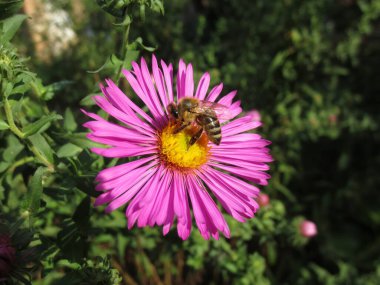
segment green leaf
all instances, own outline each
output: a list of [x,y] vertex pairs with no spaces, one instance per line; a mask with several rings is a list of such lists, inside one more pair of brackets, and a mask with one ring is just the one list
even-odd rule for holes
[[137,37],[135,41],[139,46],[148,51],[151,52],[155,51],[158,48],[154,47],[149,47],[143,44],[143,41],[141,37]]
[[13,89],[14,85],[12,82],[3,81],[2,84],[2,88],[1,88],[3,92],[2,96],[7,97],[12,94]]
[[146,5],[142,4],[140,6],[140,16],[143,22],[145,21],[145,6]]
[[10,162],[14,161],[18,154],[24,149],[24,145],[20,143],[18,139],[13,135],[9,135],[7,139],[7,147],[4,151],[3,153],[3,157],[4,161],[9,162]]
[[63,81],[56,82],[44,87],[43,93],[42,91],[41,94],[41,98],[46,101],[51,100],[55,95],[55,94],[63,89],[67,86],[73,84],[73,81],[65,80],[61,80]]
[[64,128],[69,131],[75,131],[77,127],[77,123],[76,122],[73,114],[70,108],[66,108],[64,116]]
[[37,133],[29,137],[29,139],[31,142],[33,146],[46,160],[52,164],[54,164],[53,150],[42,135]]
[[6,162],[2,161],[0,163],[0,173],[4,172],[9,166],[10,164]]
[[43,191],[43,182],[42,184],[43,175],[46,169],[45,167],[38,167],[36,171],[29,183],[28,188],[29,188],[28,192],[26,196],[26,201],[25,205],[27,210],[29,210],[32,215],[36,214],[40,208],[40,204],[41,198]]
[[91,141],[86,137],[87,133],[76,133],[66,136],[65,136],[69,141],[77,145],[82,148],[103,147],[102,146],[104,145],[94,142]]
[[125,16],[122,22],[116,23],[113,24],[116,26],[120,26],[125,27],[131,24],[132,22],[132,20],[130,16],[126,15]]
[[23,4],[23,0],[11,0],[7,1],[1,1],[0,6],[0,20],[6,19],[7,18],[16,13],[21,8]]
[[9,129],[9,125],[5,122],[6,121],[0,120],[0,130],[4,130]]
[[81,100],[79,104],[83,106],[91,106],[96,104],[92,98],[98,94],[90,94],[88,95],[82,99]]
[[21,25],[22,23],[27,17],[26,15],[16,15],[3,21],[2,32],[1,38],[1,42],[5,43],[10,41],[13,37]]
[[129,70],[131,69],[132,65],[132,61],[136,61],[138,59],[140,52],[141,51],[135,50],[128,50],[126,54],[126,56],[123,63],[123,68]]
[[114,70],[118,69],[123,63],[123,61],[118,58],[115,54],[111,54],[106,61],[99,69],[92,71],[86,71],[89,73],[97,73],[103,70],[103,69]]
[[90,201],[90,196],[86,196],[81,202],[78,206],[74,213],[72,218],[75,223],[80,230],[84,232],[86,232],[88,228],[89,224],[90,209],[91,199]]
[[164,6],[163,1],[159,0],[152,0],[150,3],[150,10],[151,8],[154,12],[161,13],[163,16],[164,14]]
[[76,155],[80,153],[83,149],[79,147],[78,146],[71,143],[68,143],[64,145],[57,151],[57,156],[61,158],[64,157],[71,157]]
[[62,116],[57,114],[52,114],[50,115],[44,116],[35,122],[34,122],[23,128],[23,132],[25,135],[25,137],[27,137],[35,134],[39,132],[48,129],[45,127],[49,127],[46,125],[49,124],[51,121],[58,120],[62,119]]
[[14,88],[13,89],[11,93],[12,95],[15,94],[23,94],[30,90],[30,84],[21,84],[16,87]]

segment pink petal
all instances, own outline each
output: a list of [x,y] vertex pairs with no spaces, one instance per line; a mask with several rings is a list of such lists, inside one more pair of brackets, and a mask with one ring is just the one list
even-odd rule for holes
[[[149,169],[140,177],[138,182],[130,183],[126,180],[126,184],[119,188],[117,188],[113,191],[109,191],[104,194],[106,197],[101,198],[105,200],[101,203],[107,203],[111,200],[114,200],[106,207],[106,212],[108,213],[126,204],[135,196],[138,191],[140,191],[143,186],[153,175],[155,170]],[[110,196],[106,196],[108,194]]]
[[246,182],[238,178],[220,171],[211,167],[206,167],[205,170],[210,177],[211,178],[218,181],[223,184],[229,187],[231,187],[231,189],[235,189],[243,195],[250,197],[256,197],[260,191],[257,187]]
[[235,90],[231,92],[221,98],[218,102],[220,104],[224,105],[228,107],[230,107],[235,96],[236,96],[237,92],[236,90]]
[[210,76],[208,72],[207,72],[203,74],[199,81],[197,89],[195,95],[195,97],[199,99],[200,100],[204,100],[205,96],[206,96],[210,81]]
[[[94,96],[94,99],[98,106],[108,113],[109,114],[118,120],[124,123],[128,126],[139,126],[138,124],[139,122],[135,120],[131,117],[130,116],[126,116],[125,113],[116,108],[105,98],[101,96]],[[148,131],[153,132],[151,128],[147,126],[140,125],[141,128],[134,128],[137,130],[145,133]]]
[[185,84],[185,96],[189,97],[193,97],[194,89],[193,71],[192,65],[190,63],[187,67],[186,73]]
[[213,166],[218,168],[229,172],[245,179],[261,185],[267,185],[267,181],[270,177],[270,175],[266,173],[259,171],[250,170],[243,168],[231,166],[229,166],[222,164],[209,163],[209,165]]
[[173,82],[173,68],[171,64],[168,67],[166,64],[162,59],[161,61],[161,65],[162,67],[165,80],[166,89],[168,96],[169,103],[173,102],[174,101],[173,94],[173,90],[172,86]]
[[235,189],[231,187],[229,183],[223,183],[223,180],[219,179],[213,179],[211,174],[205,175],[200,172],[199,175],[206,183],[210,189],[222,204],[225,209],[235,218],[244,223],[245,218],[251,218],[257,210],[251,204],[253,200],[249,197],[245,195],[239,195]]
[[98,173],[98,174],[95,179],[97,182],[106,181],[122,176],[148,162],[152,161],[154,158],[154,156],[149,156],[151,157],[142,158],[131,162],[125,163],[119,165],[104,169]]
[[[128,218],[128,227],[129,229],[133,227],[135,223],[139,218],[141,211],[141,210],[149,201],[152,197],[152,186],[157,186],[157,184],[162,174],[162,170],[160,166],[153,176],[140,190],[129,205],[128,206],[126,211],[126,215]],[[141,220],[140,222],[140,227],[141,225]]]
[[177,103],[181,98],[186,96],[185,91],[186,70],[186,66],[183,60],[181,59],[180,58],[179,65],[177,76]]
[[96,190],[101,191],[112,191],[117,188],[123,187],[124,184],[125,186],[125,179],[130,179],[134,181],[136,176],[137,177],[144,175],[146,171],[150,169],[151,168],[157,167],[157,160],[155,160],[150,163],[141,167],[136,168],[125,174],[119,177],[114,177],[116,178],[106,181],[102,181],[96,186]]
[[261,126],[261,123],[252,121],[250,116],[244,116],[246,117],[239,118],[234,120],[223,126],[222,127],[222,132],[224,136],[231,136],[251,130]]
[[165,110],[166,106],[169,104],[168,99],[164,85],[164,80],[163,75],[160,69],[159,69],[156,57],[153,54],[152,59],[152,69],[155,83],[159,94],[159,98],[160,98]]
[[[127,79],[130,85],[134,91],[140,98],[143,101],[150,111],[155,119],[158,119],[162,117],[161,113],[160,112],[153,103],[151,99],[146,95],[149,92],[145,89],[146,88],[141,86],[139,82],[143,82],[142,76],[139,70],[136,74],[137,80],[131,72],[127,70],[123,70],[123,73]],[[136,66],[138,67],[135,67],[139,69],[137,64]]]
[[215,237],[218,230],[223,232],[226,237],[229,237],[230,235],[228,226],[224,218],[214,202],[204,187],[201,183],[195,181],[194,177],[190,175],[188,177],[188,190],[191,200],[193,207],[193,211],[196,222],[201,234],[205,239],[209,239],[211,233]]
[[166,106],[163,107],[160,102],[160,100],[157,95],[155,88],[152,81],[152,77],[149,70],[145,60],[142,56],[141,61],[141,69],[143,77],[143,82],[147,88],[148,90],[148,96],[158,112],[162,117],[164,114],[164,110]]
[[156,147],[135,146],[133,147],[123,148],[123,147],[101,148],[91,148],[91,151],[99,155],[106,157],[111,157],[116,158],[127,157],[140,156],[148,154],[153,154],[157,152],[157,151]]
[[206,101],[214,102],[216,99],[220,94],[223,88],[223,83],[220,83],[220,84],[214,87],[210,92]]
[[221,163],[233,165],[238,165],[241,167],[252,170],[258,170],[265,171],[269,170],[269,166],[267,164],[261,163],[257,163],[253,161],[250,159],[244,159],[246,160],[241,159],[237,159],[229,157],[230,156],[217,155],[213,154],[211,158],[211,161],[215,163]]
[[181,174],[174,172],[173,186],[174,196],[174,211],[177,217],[178,221],[177,228],[178,234],[183,240],[187,239],[191,231],[191,219],[190,212],[187,195],[183,178]]
[[[148,116],[145,112],[134,103],[117,87],[115,83],[114,83],[110,80],[106,80],[106,83],[107,81],[109,87],[104,89],[103,92],[104,94],[108,93],[108,97],[115,93],[118,98],[118,100],[123,100],[124,102],[122,106],[120,106],[121,110],[128,110],[128,107],[125,106],[127,105],[133,111],[138,114],[144,119],[151,124],[153,124],[153,122],[152,118]],[[139,122],[142,120],[138,118],[138,116],[134,114],[132,116],[134,120],[131,121],[133,121],[137,120]],[[128,112],[129,115],[132,112]],[[122,98],[124,99],[119,99]]]

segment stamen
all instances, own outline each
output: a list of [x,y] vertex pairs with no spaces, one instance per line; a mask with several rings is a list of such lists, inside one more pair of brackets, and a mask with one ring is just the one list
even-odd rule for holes
[[190,146],[189,142],[190,142],[192,135],[197,131],[191,128],[183,130],[175,134],[173,132],[175,128],[175,124],[170,123],[167,127],[165,127],[159,135],[159,147],[161,160],[170,167],[174,167],[182,171],[186,171],[199,168],[202,165],[207,162],[209,155],[208,139],[206,135],[202,134],[201,138],[194,144]]

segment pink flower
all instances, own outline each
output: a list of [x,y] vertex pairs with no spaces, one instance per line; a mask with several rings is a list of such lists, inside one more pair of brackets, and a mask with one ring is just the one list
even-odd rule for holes
[[8,276],[11,271],[16,258],[15,253],[15,248],[12,247],[10,237],[7,235],[0,235],[0,281],[2,281],[6,280]]
[[247,111],[247,115],[251,116],[251,120],[255,122],[261,122],[261,116],[259,112],[260,111],[258,111],[254,109],[252,110],[248,112]]
[[305,220],[301,222],[300,227],[300,231],[301,235],[307,238],[310,238],[316,235],[317,235],[317,227],[315,223],[311,221],[307,220]]
[[258,197],[257,201],[260,206],[260,207],[264,207],[268,205],[269,205],[270,201],[270,199],[268,195],[263,193],[260,193]]
[[[259,205],[254,201],[260,190],[250,182],[265,186],[270,177],[266,172],[269,168],[266,163],[272,161],[267,145],[271,143],[251,131],[261,125],[259,122],[253,122],[250,116],[233,119],[242,112],[239,101],[232,102],[237,92],[235,90],[220,98],[223,84],[216,85],[209,93],[210,74],[204,73],[195,90],[192,65],[180,60],[175,95],[173,89],[173,67],[161,60],[161,68],[154,56],[152,56],[152,74],[143,58],[140,64],[132,62],[133,71],[124,70],[123,73],[134,91],[150,112],[146,112],[133,102],[110,80],[106,80],[107,86],[100,86],[104,96],[94,96],[97,105],[122,124],[116,124],[108,121],[95,114],[84,111],[92,120],[83,125],[91,130],[87,137],[96,142],[111,146],[107,148],[92,148],[93,152],[106,157],[117,158],[133,158],[132,161],[102,170],[96,177],[97,184],[96,189],[102,193],[95,201],[95,206],[107,204],[106,212],[110,212],[128,203],[126,214],[129,229],[136,225],[140,227],[158,225],[163,227],[163,235],[168,233],[176,218],[178,235],[184,240],[188,238],[192,228],[191,209],[201,235],[206,239],[219,237],[219,231],[230,238],[230,231],[225,219],[212,197],[216,198],[227,212],[237,220],[241,222],[253,217]],[[210,102],[216,102],[229,108],[230,121],[220,120],[222,139],[219,146],[210,142],[204,133],[195,144],[190,145],[194,125],[177,133],[173,132],[176,126],[172,119],[168,117],[167,106],[185,97],[191,97]]]

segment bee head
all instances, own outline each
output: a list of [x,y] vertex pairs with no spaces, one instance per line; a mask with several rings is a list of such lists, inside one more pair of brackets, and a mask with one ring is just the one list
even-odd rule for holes
[[167,106],[167,108],[168,114],[173,118],[177,120],[179,117],[178,109],[176,104],[174,103],[172,103]]

